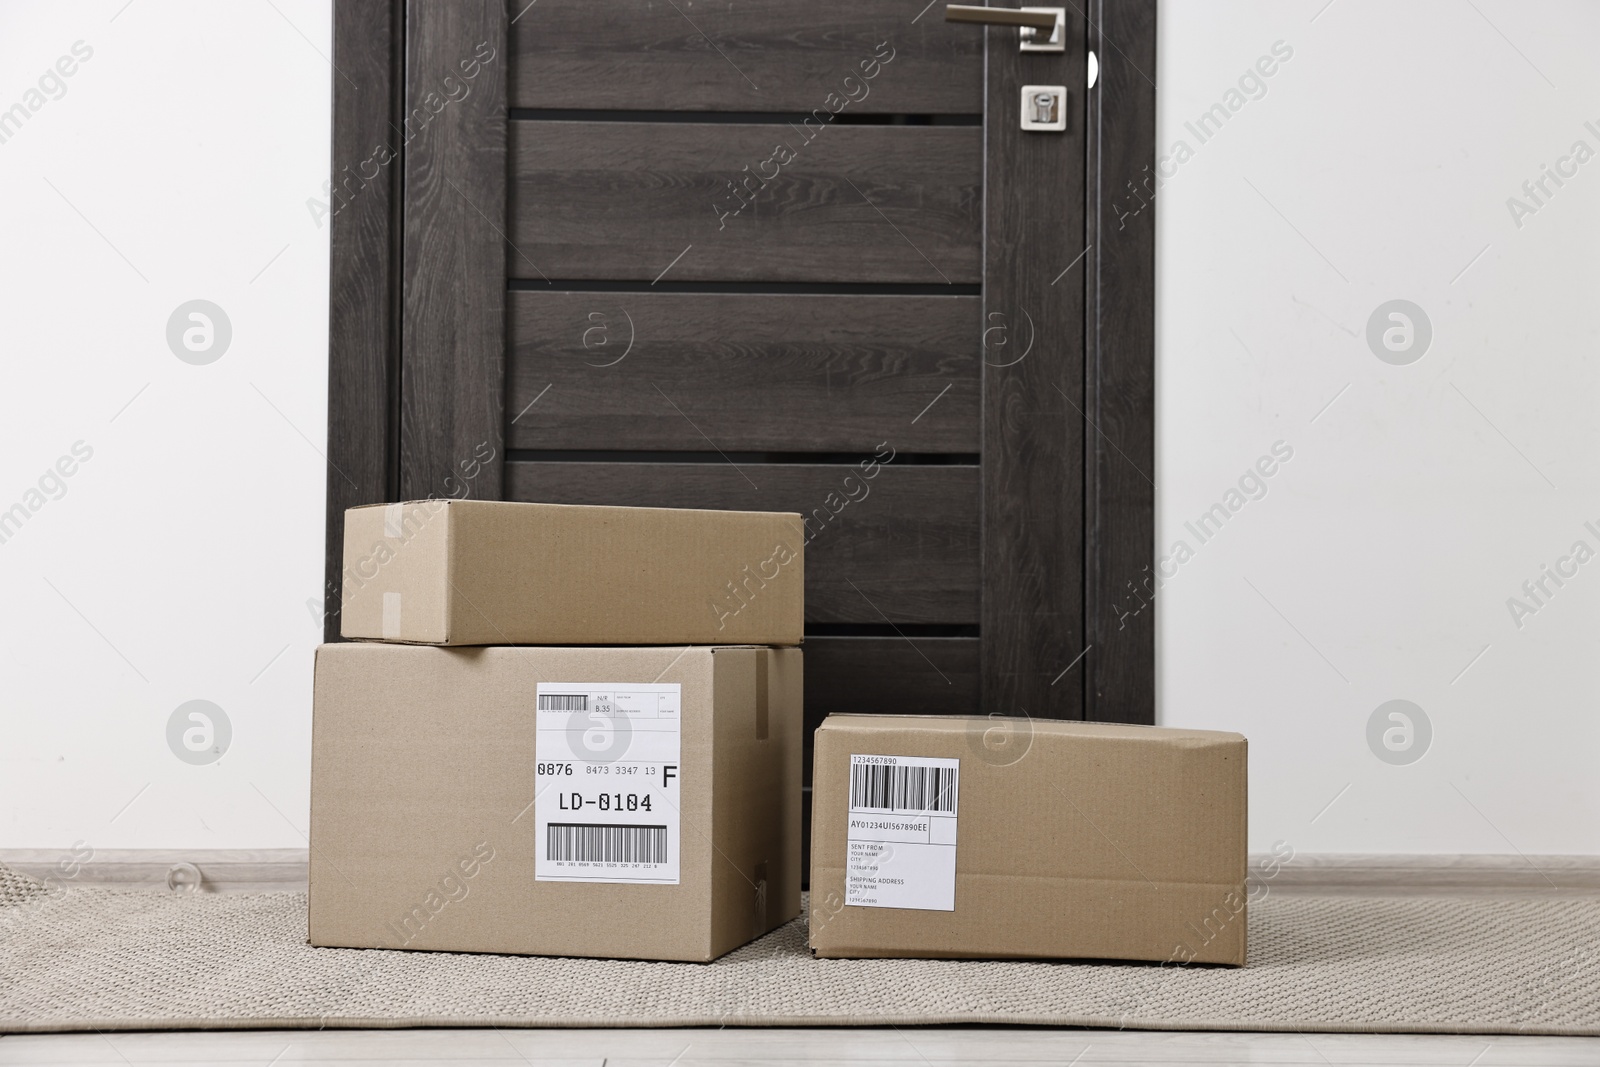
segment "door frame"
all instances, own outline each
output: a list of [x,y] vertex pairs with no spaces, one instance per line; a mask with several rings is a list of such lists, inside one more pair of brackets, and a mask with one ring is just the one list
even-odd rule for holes
[[[470,495],[498,499],[503,445],[497,400],[504,388],[504,353],[480,342],[505,328],[502,307],[456,308],[479,328],[479,343],[445,355],[426,340],[430,308],[407,299],[405,277],[438,268],[440,254],[475,274],[505,255],[501,247],[459,246],[434,254],[408,244],[402,201],[406,183],[450,178],[462,200],[454,210],[488,213],[492,227],[503,229],[505,157],[407,152],[408,100],[428,87],[407,85],[406,19],[427,18],[430,36],[422,45],[432,57],[470,56],[477,39],[490,36],[499,64],[463,105],[441,113],[436,130],[440,136],[505,115],[508,16],[503,7],[480,16],[448,17],[424,0],[334,0],[332,161],[329,199],[330,271],[325,638],[338,641],[343,513],[348,507],[425,495],[452,496],[463,478],[451,455],[474,458]],[[1083,13],[1090,50],[1099,58],[1098,84],[1085,97],[1084,253],[1081,261],[1084,311],[1083,454],[1083,656],[1067,669],[1080,671],[1085,719],[1151,723],[1155,713],[1154,541],[1156,40],[1157,0],[1090,0]],[[491,442],[494,454],[485,461],[480,443]]]
[[1085,719],[1154,724],[1156,703],[1155,594],[1157,555],[1155,527],[1155,237],[1157,0],[1090,0],[1087,10],[1089,48],[1099,59],[1098,82],[1088,97],[1085,238],[1088,249],[1085,277],[1085,637],[1092,650],[1085,658]]

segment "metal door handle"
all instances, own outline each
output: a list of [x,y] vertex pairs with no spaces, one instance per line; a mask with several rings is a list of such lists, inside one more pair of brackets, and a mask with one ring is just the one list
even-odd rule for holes
[[1026,52],[1064,52],[1064,7],[1028,7],[1020,9],[1010,9],[948,4],[945,15],[945,21],[991,25],[1016,26],[1020,28],[1020,50]]

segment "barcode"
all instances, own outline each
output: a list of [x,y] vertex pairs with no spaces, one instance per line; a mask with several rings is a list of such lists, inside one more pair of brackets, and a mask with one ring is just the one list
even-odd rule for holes
[[548,827],[547,859],[561,861],[663,864],[667,862],[667,827],[663,825],[650,826],[550,823]]
[[902,766],[879,764],[853,764],[851,768],[850,805],[852,809],[867,808],[925,812],[955,812],[956,768],[933,766]]
[[587,694],[539,694],[537,704],[538,710],[571,711],[587,711]]

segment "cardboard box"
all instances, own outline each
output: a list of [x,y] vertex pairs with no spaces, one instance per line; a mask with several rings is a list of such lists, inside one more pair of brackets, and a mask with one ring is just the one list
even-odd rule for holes
[[1246,953],[1246,740],[1238,734],[1077,722],[969,717],[831,715],[816,732],[813,787],[810,945],[822,957],[893,957],[1084,958],[1244,964]]
[[799,644],[803,635],[804,531],[799,514],[561,505],[461,500],[430,500],[352,508],[345,515],[341,632],[345,638],[442,645]]
[[797,916],[800,901],[801,651],[738,647],[614,648],[498,647],[455,649],[379,644],[337,644],[320,647],[316,659],[311,801],[309,939],[315,945],[698,961],[711,960]]

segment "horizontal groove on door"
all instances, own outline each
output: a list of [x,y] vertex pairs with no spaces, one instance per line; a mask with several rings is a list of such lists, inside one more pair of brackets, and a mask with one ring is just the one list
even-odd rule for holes
[[977,454],[980,437],[980,299],[973,297],[691,295],[657,293],[618,295],[516,292],[509,294],[508,334],[507,443],[513,449],[586,449],[599,442],[620,450],[661,449],[721,453],[885,452]]
[[518,501],[799,512],[806,520],[806,618],[810,623],[975,623],[978,618],[978,469],[974,467],[905,466],[883,463],[869,479],[858,468],[794,465],[555,463],[514,461],[505,464],[505,499]]
[[812,623],[805,627],[805,636],[808,641],[813,637],[823,638],[840,637],[892,637],[897,639],[928,638],[979,637],[978,625],[947,624],[839,623]]
[[[600,110],[511,108],[508,116],[516,121],[645,122],[767,124],[778,125],[803,122],[813,115],[803,112]],[[828,120],[830,125],[961,126],[982,126],[982,114],[870,114],[838,112]]]
[[983,129],[926,127],[779,128],[761,125],[511,122],[507,275],[532,279],[575,278],[692,281],[980,283]]
[[[514,448],[506,451],[505,458],[510,461],[543,462],[642,463],[769,464],[855,466],[874,457],[867,452],[840,452],[836,453],[759,451],[755,452],[724,451],[570,450]],[[910,453],[896,452],[892,461],[895,466],[976,466],[980,462],[978,453]]]
[[517,0],[519,13],[510,24],[510,102],[513,107],[702,110],[807,110],[829,106],[831,93],[850,97],[843,108],[855,112],[981,113],[984,35],[970,27],[954,27],[902,0],[810,0],[798,8],[792,0],[741,0],[736,4],[633,4],[613,7],[590,0]]
[[980,296],[982,286],[975,283],[941,283],[797,282],[662,281],[534,278],[507,278],[508,291],[600,293],[675,293],[698,294],[916,296]]
[[978,639],[969,637],[807,637],[804,646],[804,727],[803,782],[811,784],[813,733],[827,715],[838,713],[971,715],[980,714]]

